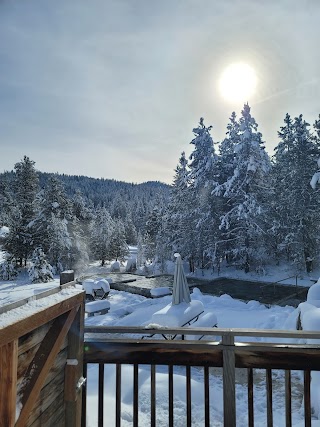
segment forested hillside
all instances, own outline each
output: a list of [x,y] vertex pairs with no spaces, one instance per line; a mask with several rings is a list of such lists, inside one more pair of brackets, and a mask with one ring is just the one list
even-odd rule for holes
[[56,271],[67,268],[82,268],[90,258],[100,259],[103,264],[106,259],[123,257],[128,251],[127,244],[137,244],[138,236],[144,236],[146,224],[155,206],[164,210],[169,194],[169,186],[158,182],[149,182],[141,184],[133,184],[111,180],[37,172],[34,161],[25,156],[21,161],[15,164],[14,171],[0,174],[0,226],[8,226],[9,233],[4,240],[4,247],[7,252],[8,263],[2,266],[2,276],[7,277],[9,271],[13,270],[12,265],[24,265],[35,256],[39,258],[39,247],[44,252],[51,266]]
[[109,180],[37,172],[33,161],[26,157],[14,166],[14,171],[0,175],[0,225],[8,226],[9,232],[3,243],[7,253],[7,263],[1,267],[3,278],[17,263],[21,265],[34,258],[39,259],[39,248],[45,254],[49,263],[57,272],[62,268],[80,268],[90,259],[99,259],[103,265],[106,260],[122,258],[128,253],[128,244],[138,244],[138,264],[152,262],[165,272],[165,263],[177,252],[190,261],[190,272],[197,268],[222,268],[233,265],[247,272],[254,270],[263,271],[266,265],[283,263],[291,265],[297,271],[311,271],[314,265],[320,265],[320,192],[318,167],[320,154],[320,120],[315,120],[312,128],[300,115],[292,119],[288,113],[278,133],[279,141],[271,158],[265,150],[263,138],[249,106],[245,104],[238,119],[233,112],[228,123],[225,140],[214,144],[211,126],[206,126],[202,117],[197,128],[193,128],[192,151],[189,157],[182,153],[175,171],[172,187],[156,182],[131,184]]

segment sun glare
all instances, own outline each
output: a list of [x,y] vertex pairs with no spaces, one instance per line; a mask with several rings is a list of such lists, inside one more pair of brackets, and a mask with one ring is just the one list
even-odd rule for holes
[[221,94],[227,101],[232,102],[243,102],[250,101],[250,97],[254,94],[257,82],[256,73],[252,67],[245,63],[236,63],[228,66],[223,72],[219,81],[219,89]]

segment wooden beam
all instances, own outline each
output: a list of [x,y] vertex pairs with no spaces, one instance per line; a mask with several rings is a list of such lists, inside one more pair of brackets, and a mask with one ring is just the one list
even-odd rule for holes
[[84,361],[87,363],[100,363],[141,364],[170,365],[173,363],[177,365],[188,366],[215,366],[222,367],[222,346],[203,344],[195,345],[186,341],[155,341],[151,340],[138,341],[134,340],[130,341],[122,340],[123,341],[97,342],[86,342],[84,348]]
[[84,293],[82,292],[49,307],[47,306],[43,306],[43,310],[39,311],[32,315],[9,325],[1,329],[0,330],[0,344],[3,345],[8,343],[26,334],[58,317],[58,316],[69,311],[74,307],[76,307],[83,303],[84,299]]
[[47,375],[50,370],[74,319],[77,313],[79,307],[74,307],[72,310],[56,318],[53,323],[46,336],[42,342],[32,362],[31,363],[25,376],[25,385],[21,390],[21,399],[22,409],[19,417],[16,423],[16,427],[23,427],[43,386]]
[[82,375],[83,371],[83,350],[84,328],[84,304],[82,304],[72,324],[68,334],[68,360],[65,371],[65,409],[66,425],[69,427],[80,427],[81,423],[82,403],[82,389],[77,390],[77,383]]
[[16,411],[16,399],[17,377],[18,349],[18,340],[15,340],[5,345],[0,347],[0,419],[0,426],[13,427],[15,423]]

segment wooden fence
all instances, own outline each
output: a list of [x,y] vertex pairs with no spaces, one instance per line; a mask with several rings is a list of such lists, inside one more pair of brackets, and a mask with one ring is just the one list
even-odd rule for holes
[[[0,320],[8,320],[0,330],[0,427],[16,427],[77,426],[81,425],[81,390],[77,390],[77,383],[82,374],[84,295],[82,291],[74,289],[69,292],[63,290],[67,288],[72,289],[73,282],[40,294],[35,298],[19,301],[1,308]],[[41,304],[37,300],[42,299]]]
[[[316,344],[292,344],[292,339],[320,339],[320,332],[225,329],[200,328],[196,329],[186,328],[153,330],[133,327],[86,327],[85,333],[84,372],[90,377],[90,372],[87,368],[88,364],[95,364],[99,365],[98,384],[98,427],[111,424],[105,420],[104,403],[104,390],[111,385],[105,383],[104,376],[105,364],[116,364],[115,407],[115,426],[121,427],[121,379],[122,365],[133,364],[133,427],[139,426],[139,383],[139,365],[150,365],[150,427],[156,426],[156,366],[167,365],[168,387],[168,426],[173,427],[175,422],[173,386],[174,381],[173,366],[185,366],[186,384],[186,427],[192,427],[191,367],[203,367],[203,377],[204,403],[203,410],[205,427],[211,426],[210,390],[209,385],[211,368],[218,367],[222,369],[223,381],[223,424],[228,427],[236,426],[236,368],[245,369],[247,374],[246,384],[247,390],[247,417],[249,427],[254,426],[255,417],[254,408],[254,381],[255,369],[265,369],[266,415],[265,426],[273,427],[274,417],[273,411],[274,401],[272,382],[272,372],[279,369],[284,370],[285,405],[283,409],[286,427],[292,426],[292,390],[291,373],[293,369],[303,371],[304,379],[302,386],[303,390],[301,398],[304,402],[304,416],[305,426],[311,426],[310,371],[320,371],[320,346]],[[171,340],[155,339],[143,340],[139,339],[146,334],[155,334],[153,338],[161,337],[160,333],[169,337],[190,334],[194,336],[205,336],[206,341]],[[86,426],[86,398],[84,394],[82,426]],[[255,342],[255,338],[277,341],[286,339],[286,343]],[[126,334],[121,339],[118,334]]]

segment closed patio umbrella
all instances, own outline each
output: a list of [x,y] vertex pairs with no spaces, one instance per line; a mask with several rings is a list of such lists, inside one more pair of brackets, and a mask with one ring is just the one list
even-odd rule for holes
[[189,289],[187,282],[186,276],[183,269],[183,265],[182,260],[180,254],[175,254],[176,260],[174,276],[173,284],[172,305],[176,305],[182,302],[190,303],[191,299]]

